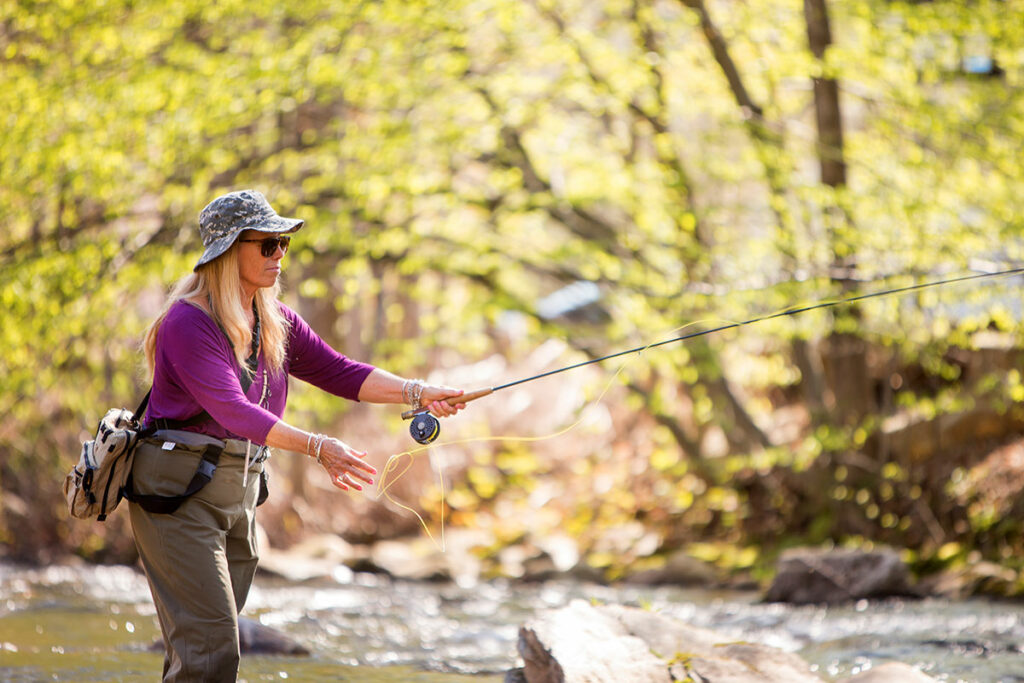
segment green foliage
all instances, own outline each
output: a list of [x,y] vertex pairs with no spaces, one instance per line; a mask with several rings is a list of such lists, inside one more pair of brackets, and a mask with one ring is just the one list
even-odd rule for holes
[[[103,404],[131,404],[146,386],[137,346],[169,283],[187,272],[199,252],[194,217],[220,191],[258,185],[281,213],[308,221],[287,259],[287,297],[326,339],[347,353],[409,376],[502,353],[514,359],[549,337],[563,339],[583,358],[869,289],[905,286],[984,263],[1019,262],[1024,195],[1018,145],[1024,126],[1024,9],[1019,2],[829,3],[835,42],[819,61],[808,51],[805,17],[793,2],[717,3],[705,7],[737,72],[731,80],[701,27],[695,3],[543,0],[329,2],[308,0],[266,7],[236,2],[86,2],[5,3],[0,33],[0,122],[0,211],[6,229],[0,241],[0,415],[0,486],[40,508],[70,546],[78,542],[59,524],[50,485]],[[1016,345],[1021,335],[1015,283],[1004,279],[858,303],[856,311],[810,312],[646,352],[618,376],[612,412],[631,459],[615,464],[596,453],[574,465],[548,456],[542,447],[501,444],[467,467],[451,494],[462,519],[479,521],[505,503],[525,511],[539,481],[603,476],[634,483],[606,494],[565,483],[550,528],[563,527],[594,548],[591,564],[614,569],[619,549],[601,549],[602,533],[641,516],[669,545],[712,539],[738,543],[744,550],[724,564],[747,567],[752,544],[791,534],[817,541],[867,533],[923,549],[999,530],[998,515],[961,490],[965,532],[953,531],[959,511],[936,509],[945,538],[914,536],[916,500],[936,507],[949,468],[880,448],[898,420],[931,421],[991,407],[1009,419],[1024,394],[1017,368],[971,369],[990,353],[986,334]],[[840,85],[845,140],[841,150],[818,149],[810,82],[833,77]],[[542,318],[537,300],[578,279],[598,284],[602,299],[576,315]],[[296,385],[287,419],[322,424],[343,420],[349,406]],[[842,354],[829,344],[845,335],[864,344],[859,371],[829,374]],[[822,185],[816,162],[840,153],[849,173],[844,186]],[[965,59],[991,57],[1002,71],[992,78],[964,73]],[[11,516],[0,531],[17,553],[32,555],[31,540],[14,537]],[[868,406],[847,411],[853,377],[863,380]],[[499,536],[516,538],[515,520],[504,518]],[[857,455],[877,462],[850,475]],[[88,552],[102,556],[103,539],[90,538]],[[520,314],[520,332],[509,333],[509,314]]]

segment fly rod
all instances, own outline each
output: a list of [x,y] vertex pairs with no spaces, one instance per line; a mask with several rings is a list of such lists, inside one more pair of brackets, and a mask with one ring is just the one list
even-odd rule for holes
[[[797,315],[815,310],[850,304],[869,299],[906,293],[939,286],[1024,273],[1024,267],[998,271],[979,273],[867,293],[830,301],[823,301],[800,307],[788,309],[683,335],[642,346],[620,351],[506,383],[498,386],[480,389],[455,397],[443,399],[450,405],[464,404],[504,389],[626,355],[658,347],[778,318]],[[413,419],[410,430],[413,439],[422,444],[428,444],[436,440],[440,431],[440,422],[423,407],[403,412],[402,419]]]

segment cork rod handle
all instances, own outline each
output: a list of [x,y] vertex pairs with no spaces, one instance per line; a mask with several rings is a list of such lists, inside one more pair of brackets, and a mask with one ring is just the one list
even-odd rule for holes
[[[444,399],[448,404],[453,406],[466,403],[491,394],[495,390],[492,388],[481,389],[458,396]],[[401,415],[403,419],[410,419],[416,415],[425,411],[422,409],[405,411]]]

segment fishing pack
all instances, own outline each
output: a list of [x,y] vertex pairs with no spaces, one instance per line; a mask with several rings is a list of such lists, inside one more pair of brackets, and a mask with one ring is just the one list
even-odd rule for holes
[[151,392],[147,392],[137,409],[133,412],[123,408],[115,408],[108,411],[99,422],[94,439],[83,442],[79,461],[64,478],[63,489],[69,513],[73,517],[81,519],[96,519],[104,521],[126,495],[125,490],[131,471],[136,446],[140,438],[145,438],[153,429],[141,427],[141,418],[145,411]]

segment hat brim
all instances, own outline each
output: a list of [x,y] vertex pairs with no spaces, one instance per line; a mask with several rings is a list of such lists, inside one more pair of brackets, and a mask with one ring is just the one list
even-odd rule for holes
[[263,221],[256,225],[238,227],[229,234],[214,241],[208,245],[199,260],[194,267],[193,271],[217,258],[228,251],[242,233],[248,230],[277,234],[294,232],[300,229],[304,224],[304,220],[277,216]]

